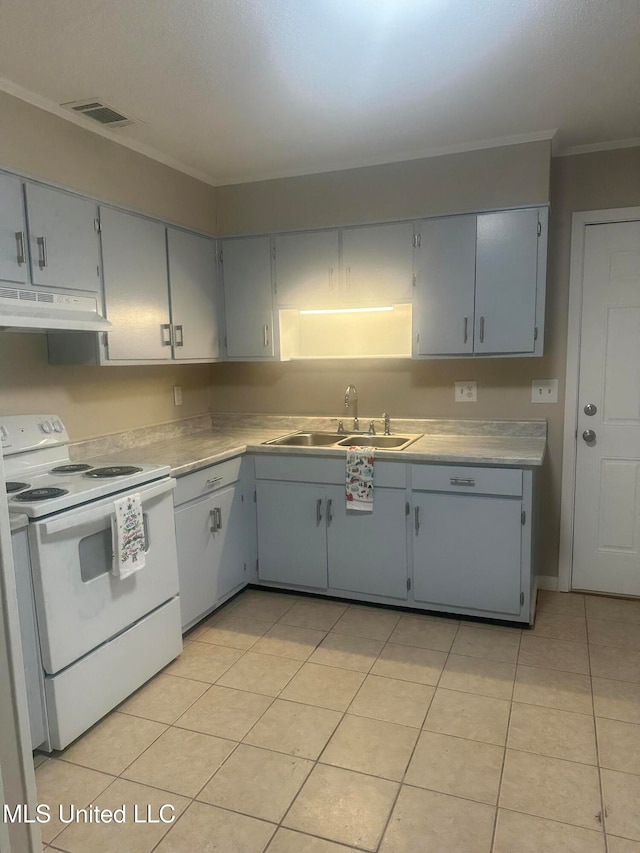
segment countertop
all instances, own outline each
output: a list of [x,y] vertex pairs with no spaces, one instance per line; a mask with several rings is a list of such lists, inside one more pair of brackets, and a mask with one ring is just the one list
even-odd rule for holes
[[[345,456],[344,448],[307,448],[264,445],[265,441],[299,430],[335,431],[338,418],[322,418],[243,415],[213,415],[200,418],[182,433],[172,424],[169,434],[163,428],[139,430],[80,443],[72,447],[72,458],[122,464],[164,464],[170,466],[173,475],[177,477],[209,466],[247,452],[312,456]],[[541,467],[546,449],[546,421],[493,421],[436,419],[428,420],[402,420],[392,421],[392,433],[424,433],[422,437],[403,451],[376,450],[376,459],[404,462],[428,462],[509,466],[516,467]],[[205,424],[208,417],[212,417],[211,424]],[[363,424],[369,419],[361,418]]]

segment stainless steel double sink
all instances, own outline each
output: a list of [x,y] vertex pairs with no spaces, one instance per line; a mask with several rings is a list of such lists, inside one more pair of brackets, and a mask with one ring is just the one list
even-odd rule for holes
[[353,433],[349,434],[339,433],[298,431],[298,432],[264,442],[265,445],[273,445],[291,447],[347,448],[351,446],[362,447],[372,447],[380,449],[398,451],[403,450],[422,436],[422,434],[371,435],[360,433]]

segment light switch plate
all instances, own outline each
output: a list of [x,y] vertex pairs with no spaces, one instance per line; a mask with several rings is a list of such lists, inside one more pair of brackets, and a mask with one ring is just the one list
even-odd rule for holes
[[174,405],[179,406],[183,404],[182,387],[177,385],[173,387]]
[[532,380],[532,395],[531,397],[532,403],[558,403],[558,379],[551,379],[549,380]]
[[455,384],[455,402],[477,402],[477,381],[457,381]]

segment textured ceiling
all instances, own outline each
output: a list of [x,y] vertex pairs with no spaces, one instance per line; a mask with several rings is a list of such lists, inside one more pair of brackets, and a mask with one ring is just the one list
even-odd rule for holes
[[560,150],[640,137],[640,0],[0,0],[0,87],[46,106],[98,96],[141,123],[108,134],[218,184],[308,173],[414,158],[515,137],[533,137],[557,128]]

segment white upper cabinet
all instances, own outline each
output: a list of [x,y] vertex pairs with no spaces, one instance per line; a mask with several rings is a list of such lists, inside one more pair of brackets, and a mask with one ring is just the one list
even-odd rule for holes
[[272,359],[275,353],[274,342],[271,266],[271,248],[269,236],[222,241],[222,258],[226,327],[226,350],[228,358],[257,359]]
[[[477,218],[476,292],[475,315],[475,352],[480,354],[521,353],[534,353],[538,336],[543,336],[544,300],[540,311],[540,297],[544,295],[544,283],[546,271],[546,210],[524,209],[496,213],[480,214]],[[544,231],[544,254],[539,250]]]
[[322,231],[282,235],[274,237],[275,263],[275,288],[277,303],[282,306],[303,307],[316,307],[335,304],[339,288],[339,231]]
[[98,292],[100,288],[99,249],[99,236],[97,232],[98,207],[94,201],[38,184],[26,183],[26,189],[31,265],[31,280],[35,286],[50,286],[81,291]]
[[476,261],[476,215],[467,215],[425,220],[417,224],[414,257],[415,281],[416,285],[413,309],[413,356],[473,354],[475,265]]
[[101,216],[105,303],[107,317],[113,325],[113,330],[108,333],[108,360],[139,360],[164,361],[172,358],[172,331],[170,321],[165,226],[161,223],[109,208],[101,208]]
[[344,296],[348,301],[368,306],[386,305],[396,301],[409,300],[413,297],[413,224],[405,222],[343,229],[343,253]]
[[216,271],[216,249],[214,240],[191,233],[168,227],[167,236],[171,313],[173,329],[174,358],[179,360],[218,359],[220,354]]
[[22,284],[29,283],[29,268],[28,245],[22,186],[22,182],[18,177],[0,172],[0,280]]

